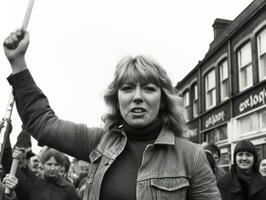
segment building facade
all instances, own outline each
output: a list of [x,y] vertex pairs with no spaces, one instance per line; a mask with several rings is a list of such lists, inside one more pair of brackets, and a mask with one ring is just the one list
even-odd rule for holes
[[266,158],[266,0],[254,0],[249,6],[232,21],[223,19],[216,19],[213,25],[214,35],[214,39],[211,43],[208,51],[205,56],[184,79],[177,83],[176,87],[184,99],[185,116],[189,130],[186,137],[197,143],[202,143],[204,142],[217,144],[221,150],[221,165],[226,168],[230,168],[233,150],[236,144],[241,140],[246,139],[255,144],[260,158]]

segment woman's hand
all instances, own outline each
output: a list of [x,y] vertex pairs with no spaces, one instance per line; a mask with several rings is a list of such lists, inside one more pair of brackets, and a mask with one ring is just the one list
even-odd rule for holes
[[3,182],[3,183],[7,189],[8,188],[10,191],[14,191],[16,186],[17,186],[18,182],[18,180],[14,175],[8,174],[4,177]]
[[4,47],[5,54],[11,65],[12,69],[12,73],[15,74],[26,69],[27,69],[26,63],[25,60],[25,54],[27,50],[29,43],[29,33],[21,29],[11,33],[5,40],[3,45]]

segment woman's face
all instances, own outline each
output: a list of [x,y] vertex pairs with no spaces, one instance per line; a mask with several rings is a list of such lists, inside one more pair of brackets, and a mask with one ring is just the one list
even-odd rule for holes
[[120,87],[118,91],[118,96],[119,106],[120,112],[123,118],[130,126],[138,128],[143,127],[149,124],[154,121],[157,117],[159,112],[161,101],[161,89],[156,85],[152,83],[145,84],[143,85],[138,82],[127,82]]
[[44,163],[43,168],[44,168],[43,171],[45,177],[52,177],[50,178],[57,177],[59,175],[59,171],[61,167],[61,165],[56,161],[54,157],[52,157]]
[[236,162],[237,166],[241,169],[248,170],[246,169],[251,169],[254,163],[254,158],[253,154],[245,151],[241,151],[236,154]]
[[266,159],[263,159],[260,163],[260,173],[264,176],[266,176]]

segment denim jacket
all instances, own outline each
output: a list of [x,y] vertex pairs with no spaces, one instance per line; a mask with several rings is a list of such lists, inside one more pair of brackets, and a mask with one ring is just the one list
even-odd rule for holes
[[[101,184],[105,173],[118,156],[123,150],[127,142],[127,138],[122,129],[115,127],[108,130],[97,128],[89,128],[83,124],[77,124],[69,121],[59,120],[50,107],[47,99],[40,89],[36,85],[28,70],[25,70],[8,78],[9,82],[13,87],[13,91],[18,111],[23,123],[24,128],[28,130],[38,141],[40,145],[46,145],[55,148],[76,158],[91,162],[86,189],[83,200],[95,200],[99,199]],[[136,200],[156,199],[201,200],[220,200],[220,194],[217,188],[215,177],[211,170],[203,150],[199,145],[189,142],[188,140],[177,137],[171,132],[163,128],[160,133],[154,144],[148,145],[143,154],[142,163],[138,171],[136,190]]]

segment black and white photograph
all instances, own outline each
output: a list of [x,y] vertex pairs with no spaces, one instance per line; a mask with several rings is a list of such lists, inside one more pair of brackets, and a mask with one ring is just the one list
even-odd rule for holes
[[266,0],[261,0],[208,0],[202,1],[140,0],[88,1],[82,0],[70,1],[56,0],[1,0],[0,5],[0,38],[2,45],[0,54],[0,200],[164,200],[264,200],[266,196]]

